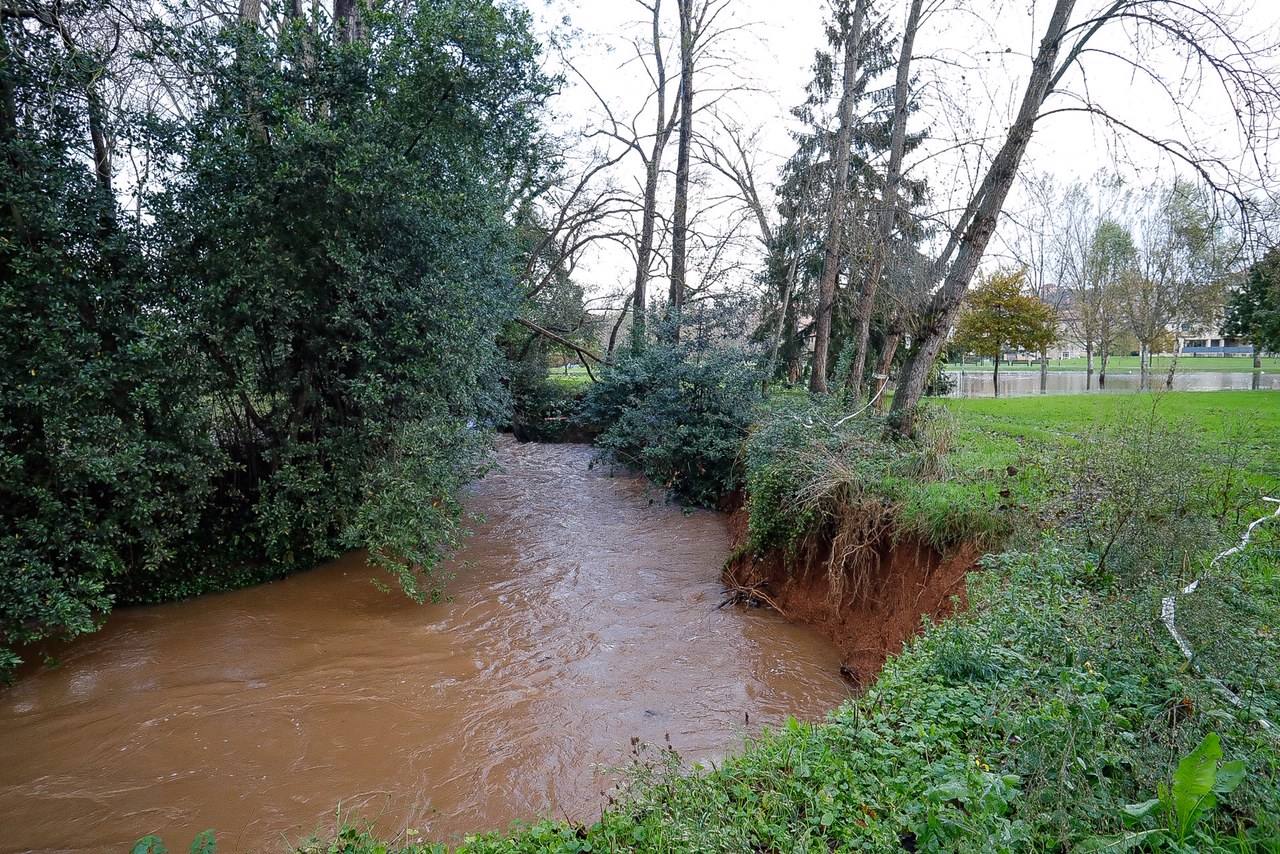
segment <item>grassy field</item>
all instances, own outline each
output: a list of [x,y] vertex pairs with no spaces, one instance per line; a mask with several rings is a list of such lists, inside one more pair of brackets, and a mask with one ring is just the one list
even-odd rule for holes
[[585,368],[579,366],[571,368],[566,371],[561,368],[553,368],[548,374],[549,381],[564,388],[574,390],[584,387],[590,383],[591,379]]
[[952,460],[961,471],[992,470],[1062,445],[1088,440],[1102,430],[1124,423],[1138,424],[1152,414],[1170,423],[1191,442],[1212,452],[1212,456],[1238,466],[1261,493],[1280,494],[1280,391],[1222,391],[1214,392],[1163,392],[1126,395],[1060,395],[997,399],[980,398],[948,399],[939,403],[956,415],[958,434]]
[[[1179,372],[1250,372],[1254,370],[1252,356],[1180,356],[1176,367]],[[1108,372],[1138,372],[1140,368],[1138,356],[1113,356],[1108,361]],[[1082,357],[1070,359],[1049,359],[1049,370],[1085,371],[1087,361]],[[1172,356],[1153,356],[1152,367],[1155,372],[1167,371],[1173,360]],[[1001,370],[1039,370],[1039,364],[1001,362]],[[1269,372],[1280,371],[1280,357],[1271,356],[1262,358],[1262,370]],[[969,369],[991,369],[991,360],[965,362],[964,368]],[[1095,373],[1098,368],[1098,361],[1095,357],[1094,365]],[[958,369],[960,364],[949,366]]]
[[[596,823],[586,826],[551,820],[466,839],[456,850],[469,852],[900,851],[1280,851],[1280,751],[1257,717],[1280,714],[1280,538],[1264,529],[1244,556],[1219,563],[1199,594],[1185,598],[1179,612],[1201,667],[1220,676],[1247,700],[1244,709],[1229,704],[1186,662],[1160,623],[1160,598],[1204,571],[1207,556],[1237,539],[1245,522],[1258,514],[1257,495],[1280,489],[1280,392],[1209,392],[1122,396],[1069,396],[940,402],[936,428],[949,446],[934,493],[900,493],[950,512],[1017,515],[1021,524],[1016,546],[989,557],[970,579],[967,611],[925,631],[885,668],[874,685],[818,723],[789,722],[711,767],[689,769],[672,752],[655,747],[633,771],[628,787]],[[300,850],[329,854],[446,851],[448,846],[404,838],[386,842],[352,827]],[[1221,495],[1237,502],[1237,516],[1209,519],[1225,471],[1235,472]],[[770,416],[805,424],[799,396],[774,401]],[[865,469],[887,477],[904,457],[856,440],[840,448],[889,456],[888,467]],[[1066,487],[1074,466],[1095,477],[1073,503]],[[1201,543],[1197,560],[1170,561],[1180,542]],[[1095,536],[1124,544],[1105,564]],[[1138,513],[1124,537],[1115,536],[1132,512]]]

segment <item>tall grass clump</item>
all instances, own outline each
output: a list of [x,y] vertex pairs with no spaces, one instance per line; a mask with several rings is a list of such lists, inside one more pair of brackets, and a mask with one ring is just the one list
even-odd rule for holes
[[748,530],[747,549],[756,554],[778,548],[788,555],[819,559],[829,568],[833,596],[845,594],[845,578],[862,579],[878,558],[878,549],[887,537],[915,536],[941,549],[966,541],[992,541],[1005,532],[1008,522],[1000,516],[1000,496],[988,493],[984,474],[957,470],[950,459],[956,433],[954,416],[944,408],[927,408],[915,438],[898,437],[881,417],[862,414],[852,417],[832,402],[819,400],[773,412],[753,430],[746,447]]

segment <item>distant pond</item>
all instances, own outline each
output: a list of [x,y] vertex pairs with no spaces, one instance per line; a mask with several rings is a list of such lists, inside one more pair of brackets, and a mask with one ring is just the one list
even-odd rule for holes
[[[1280,371],[1251,372],[1200,371],[1175,373],[1173,389],[1186,391],[1245,390],[1280,390]],[[1091,389],[1086,389],[1086,371],[1049,370],[1044,394],[1057,394],[1135,392],[1139,389],[1140,375],[1137,371],[1107,371],[1105,389],[1099,389],[1095,372]],[[966,369],[946,372],[956,382],[951,397],[991,397],[993,393],[991,367],[974,366]],[[1039,370],[1007,370],[1002,368],[999,377],[999,396],[1027,396],[1041,393]],[[1154,390],[1165,389],[1166,370],[1157,370],[1150,376],[1150,387]]]

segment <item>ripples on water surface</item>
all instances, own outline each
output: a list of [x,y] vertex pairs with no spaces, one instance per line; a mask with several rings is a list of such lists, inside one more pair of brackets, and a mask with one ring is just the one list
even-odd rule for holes
[[667,736],[687,759],[713,758],[738,747],[744,734],[794,716],[817,719],[846,695],[835,652],[816,634],[765,611],[719,610],[718,572],[730,546],[724,516],[667,506],[638,479],[588,471],[589,447],[501,443],[498,470],[474,487],[468,505],[486,517],[457,559],[448,603],[420,606],[368,583],[375,574],[355,555],[278,583],[176,604],[117,611],[102,632],[70,645],[57,669],[28,672],[0,697],[0,850],[120,851],[142,834],[160,832],[173,850],[183,850],[197,830],[213,827],[223,851],[280,850],[303,834],[332,828],[334,809],[373,820],[383,833],[414,827],[429,839],[506,826],[513,819],[555,815],[590,820],[610,777],[599,768],[625,763],[633,735],[657,745]]

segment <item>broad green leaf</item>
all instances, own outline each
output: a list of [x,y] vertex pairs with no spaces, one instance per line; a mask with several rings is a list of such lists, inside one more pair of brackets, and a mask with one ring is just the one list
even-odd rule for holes
[[1242,759],[1223,763],[1218,769],[1213,789],[1216,794],[1226,794],[1232,792],[1243,781],[1245,774],[1245,764]]
[[1133,804],[1128,804],[1123,807],[1123,810],[1126,815],[1134,818],[1144,818],[1151,814],[1160,804],[1160,800],[1157,797],[1144,802]]
[[957,800],[966,800],[971,793],[966,782],[962,779],[953,778],[947,780],[940,784],[929,789],[925,794],[930,798],[936,801]]
[[1178,824],[1179,837],[1183,837],[1204,810],[1209,808],[1216,799],[1211,801],[1217,773],[1217,764],[1222,755],[1219,738],[1216,732],[1209,732],[1194,750],[1180,761],[1173,777],[1172,799]]

